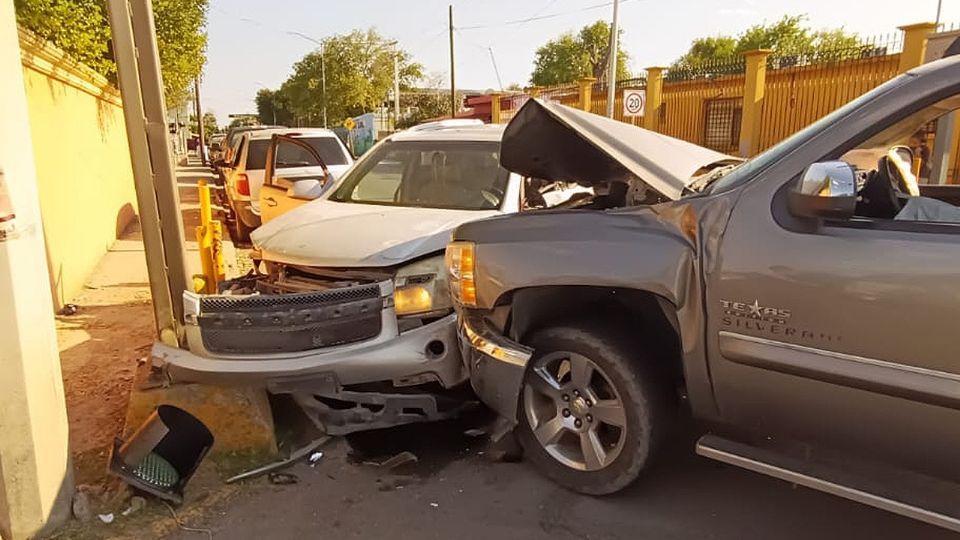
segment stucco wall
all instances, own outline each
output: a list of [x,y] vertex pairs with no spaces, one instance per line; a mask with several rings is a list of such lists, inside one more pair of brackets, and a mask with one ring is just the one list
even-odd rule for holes
[[59,50],[21,30],[20,40],[32,141],[35,155],[40,201],[54,301],[58,306],[67,302],[82,289],[84,282],[101,258],[135,216],[136,203],[133,178],[119,93],[101,76],[68,58]]

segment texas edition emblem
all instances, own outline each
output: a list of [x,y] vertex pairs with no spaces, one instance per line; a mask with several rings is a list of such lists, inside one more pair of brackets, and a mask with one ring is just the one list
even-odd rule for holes
[[748,330],[774,336],[779,336],[790,341],[818,341],[835,342],[840,341],[840,336],[833,335],[817,331],[794,327],[791,323],[792,311],[789,309],[765,306],[756,299],[751,303],[723,300],[719,300],[722,309],[721,324],[725,327],[740,330]]

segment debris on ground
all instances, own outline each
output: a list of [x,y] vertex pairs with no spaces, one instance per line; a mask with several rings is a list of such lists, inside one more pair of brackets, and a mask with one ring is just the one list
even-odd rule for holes
[[73,497],[72,506],[72,511],[75,518],[83,523],[91,520],[93,516],[93,511],[91,507],[90,495],[85,491],[78,490]]
[[319,453],[322,459],[322,452],[315,452],[318,448],[330,440],[330,437],[325,435],[313,441],[300,449],[293,451],[287,459],[272,463],[234,476],[226,480],[226,484],[230,484],[242,480],[251,478],[280,469],[288,467],[305,457],[311,454],[311,462],[313,462],[311,453]]
[[59,315],[64,316],[70,316],[74,315],[78,313],[80,308],[77,304],[67,303],[61,307],[61,308],[58,312]]
[[406,486],[422,483],[422,478],[410,475],[396,475],[376,479],[378,490],[384,492],[402,489]]
[[410,451],[403,451],[382,462],[375,464],[379,467],[389,470],[396,468],[409,463],[414,463],[418,462],[418,457]]
[[141,510],[146,507],[146,501],[143,497],[135,496],[130,498],[130,506],[120,514],[123,516],[128,516],[137,512]]
[[111,524],[114,520],[114,515],[113,513],[109,513],[107,514],[98,514],[98,516],[99,520],[105,524]]
[[439,507],[439,504],[435,502],[431,502],[430,505],[430,506],[435,508]]
[[317,451],[310,455],[309,460],[311,467],[315,466],[323,457],[323,452],[319,451]]
[[295,475],[287,473],[272,472],[268,474],[268,479],[271,484],[278,485],[290,485],[299,483],[299,478]]
[[466,436],[475,438],[483,436],[487,434],[487,430],[476,428],[471,428],[473,429],[468,429],[463,432]]

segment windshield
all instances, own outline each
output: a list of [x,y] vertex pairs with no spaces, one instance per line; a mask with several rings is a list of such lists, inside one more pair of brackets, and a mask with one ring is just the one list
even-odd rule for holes
[[470,210],[492,210],[500,207],[506,190],[509,172],[499,166],[499,142],[425,142],[387,142],[379,146],[350,173],[329,200],[341,202]]
[[773,146],[755,157],[750,159],[720,178],[706,190],[710,193],[718,193],[738,186],[755,177],[755,173],[765,168],[785,155],[791,153],[798,147],[806,142],[812,135],[821,131],[826,127],[837,122],[864,103],[874,99],[878,96],[887,92],[891,89],[902,84],[902,79],[895,78],[862,95],[796,133]]

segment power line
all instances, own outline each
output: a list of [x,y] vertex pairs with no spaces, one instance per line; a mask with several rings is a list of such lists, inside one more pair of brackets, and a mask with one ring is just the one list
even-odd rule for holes
[[[576,13],[584,12],[612,6],[614,2],[611,1],[584,7],[576,10],[572,10],[544,15],[537,15],[524,18],[496,23],[458,27],[459,30],[471,30],[482,29],[505,26],[520,25],[532,22],[554,18]],[[627,2],[631,0],[621,0],[621,3]]]

